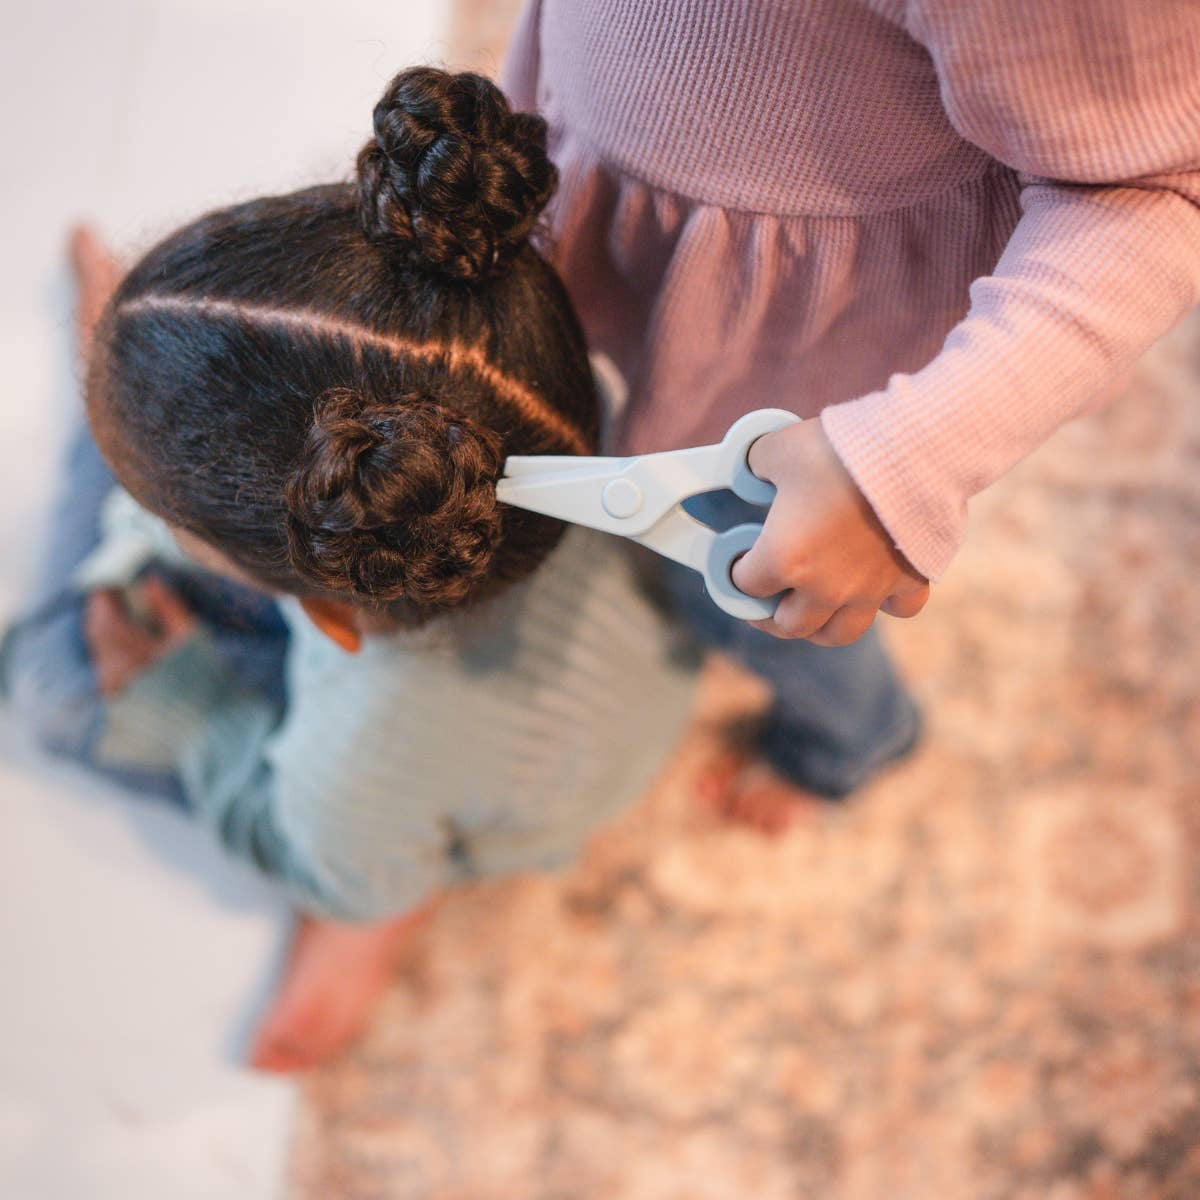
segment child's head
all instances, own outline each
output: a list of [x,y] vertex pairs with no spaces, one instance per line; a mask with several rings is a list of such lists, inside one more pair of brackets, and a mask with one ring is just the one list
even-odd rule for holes
[[277,590],[378,609],[409,624],[491,593],[534,569],[562,534],[560,523],[496,503],[495,486],[507,454],[593,453],[597,432],[597,400],[582,335],[560,281],[528,239],[557,182],[540,117],[512,112],[496,87],[479,76],[416,67],[397,76],[374,111],[375,137],[358,156],[357,185],[330,185],[247,203],[208,215],[169,237],[134,267],[115,295],[98,334],[88,385],[89,415],[100,447],[122,483],[142,504],[214,548],[247,575]]

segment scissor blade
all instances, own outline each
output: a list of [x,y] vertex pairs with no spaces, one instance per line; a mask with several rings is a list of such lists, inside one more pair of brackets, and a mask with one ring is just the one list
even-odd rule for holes
[[630,458],[598,457],[535,455],[522,456],[509,456],[505,461],[503,478],[525,478],[530,476],[553,475],[567,471],[589,471],[609,469],[618,473],[629,464]]
[[586,465],[581,469],[577,457],[564,456],[569,467],[555,471],[545,470],[545,458],[537,459],[537,468],[523,471],[524,463],[509,457],[506,463],[506,472],[516,463],[516,474],[507,474],[497,482],[496,496],[502,502],[524,509],[607,532],[626,533],[625,523],[606,512],[602,502],[603,490],[607,483],[619,475],[623,459],[582,460]]

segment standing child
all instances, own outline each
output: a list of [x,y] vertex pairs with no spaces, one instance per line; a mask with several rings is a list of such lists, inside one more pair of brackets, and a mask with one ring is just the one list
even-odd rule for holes
[[[815,419],[759,440],[749,462],[779,489],[758,545],[735,566],[734,581],[755,596],[791,588],[766,633],[809,640],[778,643],[714,612],[688,577],[671,572],[685,615],[707,640],[729,648],[775,687],[776,700],[763,733],[762,755],[779,779],[830,797],[851,790],[913,742],[915,715],[869,629],[878,611],[914,615],[964,538],[968,501],[1070,418],[1109,394],[1134,359],[1200,299],[1200,5],[1179,0],[683,0],[529,0],[503,80],[515,104],[543,111],[562,182],[551,212],[557,265],[592,343],[625,372],[631,399],[617,438],[624,451],[642,452],[713,441],[744,411],[775,405]],[[788,792],[751,768],[729,789],[733,805]]]

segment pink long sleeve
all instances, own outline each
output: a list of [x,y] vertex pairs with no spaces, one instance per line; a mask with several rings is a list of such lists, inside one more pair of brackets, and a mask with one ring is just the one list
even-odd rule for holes
[[1020,173],[1022,216],[993,271],[970,285],[970,308],[929,364],[913,373],[893,373],[883,389],[824,409],[820,419],[836,450],[900,549],[928,578],[939,578],[964,537],[968,500],[1033,450],[1061,424],[1107,396],[1137,357],[1200,299],[1200,5],[1186,0],[913,0],[906,27],[933,57],[944,107],[957,133]]

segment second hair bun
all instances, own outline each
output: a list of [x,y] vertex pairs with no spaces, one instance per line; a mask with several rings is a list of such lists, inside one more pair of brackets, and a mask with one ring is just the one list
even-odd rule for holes
[[430,67],[416,67],[397,74],[374,110],[375,138],[360,151],[357,164],[360,214],[367,237],[386,243],[405,265],[471,283],[501,272],[528,237],[557,183],[557,173],[546,152],[546,122],[534,113],[513,113],[503,93],[490,81],[474,73],[453,74]]
[[485,580],[502,530],[495,489],[503,464],[500,437],[494,431],[419,393],[400,394],[383,403],[372,402],[353,389],[335,388],[320,397],[315,406],[312,425],[285,490],[287,536],[293,569],[323,590],[364,604],[406,600],[414,612],[429,612],[461,603]]

